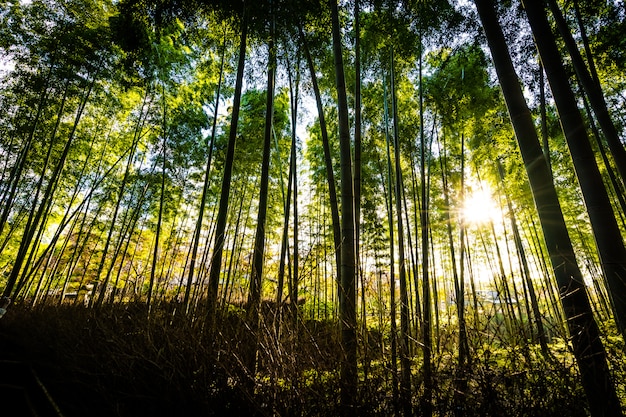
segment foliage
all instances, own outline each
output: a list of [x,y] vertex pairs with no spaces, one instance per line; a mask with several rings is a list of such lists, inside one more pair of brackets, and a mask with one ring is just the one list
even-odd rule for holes
[[[56,394],[70,411],[77,397],[108,416],[142,412],[329,415],[340,413],[339,288],[322,136],[304,47],[311,53],[322,100],[336,189],[341,189],[338,111],[329,4],[319,1],[270,0],[252,3],[240,1],[125,0],[19,1],[0,1],[0,229],[0,285],[15,301],[0,326],[46,365]],[[357,34],[353,1],[339,2],[351,133],[359,110],[362,135],[358,279],[359,415],[400,415],[396,382],[398,289],[389,286],[399,266],[389,253],[399,247],[395,198],[401,198],[405,235],[412,406],[422,399],[423,281],[424,271],[431,281],[435,411],[441,414],[488,415],[585,415],[584,398],[564,327],[563,314],[525,169],[475,11],[466,1],[360,0],[360,29]],[[518,1],[496,3],[537,129],[545,122],[547,154],[571,238],[603,335],[617,387],[624,402],[623,340],[612,327],[611,294],[606,287],[587,214],[550,90],[542,104],[537,56]],[[576,40],[584,41],[574,5],[579,11],[598,78],[619,131],[624,123],[624,8],[617,2],[560,2]],[[266,111],[269,25],[276,24],[277,82],[274,106],[261,318],[257,333],[250,334],[248,297]],[[207,286],[233,103],[239,37],[244,23],[250,31],[241,104],[217,305],[207,306]],[[465,223],[465,203],[480,189],[487,190],[496,209],[485,222]],[[459,290],[464,292],[470,368],[459,365]],[[422,271],[420,213],[428,207],[429,270]],[[258,366],[251,378],[241,359],[251,340],[259,340]],[[277,300],[282,235],[287,238],[283,300]],[[550,355],[537,348],[537,319],[545,323]],[[74,299],[93,307],[94,285],[103,284],[103,308],[78,308]],[[295,180],[289,167],[294,133],[298,193],[285,202]],[[193,278],[188,284],[192,243],[199,241]],[[531,308],[530,285],[538,294],[539,318]],[[300,307],[281,304],[297,288]],[[359,36],[361,79],[357,79],[355,41]],[[601,173],[608,179],[614,160],[610,153]],[[395,168],[400,168],[401,196],[395,196]],[[183,312],[179,303],[188,289],[192,299]],[[205,213],[198,213],[206,175]],[[616,208],[622,188],[609,187]],[[221,315],[212,323],[207,314],[214,306]],[[455,394],[464,383],[462,411]],[[520,229],[520,242],[512,235],[513,219]],[[361,109],[355,109],[357,82],[360,87]],[[394,126],[398,126],[398,143],[393,142]],[[299,107],[292,127],[293,103]],[[457,288],[462,273],[466,288]],[[618,209],[621,229],[626,223]],[[42,329],[30,335],[22,330]]]

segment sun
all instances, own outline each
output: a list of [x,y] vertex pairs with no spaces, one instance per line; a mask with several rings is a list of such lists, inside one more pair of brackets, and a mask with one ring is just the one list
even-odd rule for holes
[[475,225],[484,224],[497,219],[502,215],[496,203],[493,198],[492,192],[488,188],[484,187],[466,196],[466,198],[461,211],[463,221],[467,224],[473,224]]

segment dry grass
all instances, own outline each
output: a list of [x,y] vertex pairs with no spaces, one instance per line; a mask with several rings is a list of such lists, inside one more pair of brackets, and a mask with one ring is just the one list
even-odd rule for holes
[[[13,355],[32,363],[67,416],[188,416],[253,415],[316,416],[337,415],[339,411],[338,369],[341,358],[338,353],[336,325],[329,322],[301,322],[296,326],[284,320],[281,326],[274,324],[271,314],[264,316],[258,332],[259,350],[256,376],[252,378],[244,363],[251,335],[243,315],[233,311],[218,319],[215,333],[204,328],[204,321],[170,316],[168,308],[159,309],[148,319],[143,305],[131,304],[93,311],[80,307],[43,307],[32,311],[14,305],[0,322],[3,355]],[[573,366],[566,360],[544,361],[539,354],[511,350],[494,352],[475,351],[471,367],[461,374],[455,370],[454,354],[443,352],[437,356],[435,382],[435,409],[438,415],[495,416],[586,416],[584,398]],[[394,401],[388,356],[374,355],[370,345],[367,371],[359,388],[358,415],[384,416],[393,415],[397,405]],[[415,389],[413,399],[416,411],[420,395],[420,358],[415,357],[413,369]],[[465,381],[468,391],[454,396],[459,377]]]

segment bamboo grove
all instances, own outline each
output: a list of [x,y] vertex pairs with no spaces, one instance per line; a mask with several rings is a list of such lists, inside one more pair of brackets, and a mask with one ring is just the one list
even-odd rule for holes
[[626,193],[626,153],[623,142],[626,56],[623,36],[626,8],[618,1],[539,0],[518,2],[429,0],[268,1],[148,0],[1,1],[0,6],[0,166],[0,289],[16,304],[32,307],[73,305],[99,312],[116,305],[144,305],[142,321],[167,316],[171,327],[184,320],[209,340],[216,357],[224,348],[224,327],[237,327],[231,382],[252,397],[264,384],[306,387],[307,378],[335,378],[340,393],[331,398],[345,416],[358,413],[360,401],[378,388],[389,394],[392,413],[404,415],[463,414],[476,383],[471,372],[495,366],[532,370],[548,365],[574,378],[591,416],[621,415],[626,399],[623,338],[626,333]]

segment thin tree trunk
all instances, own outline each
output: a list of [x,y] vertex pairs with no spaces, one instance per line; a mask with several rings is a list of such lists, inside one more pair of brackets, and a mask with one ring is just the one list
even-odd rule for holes
[[422,333],[424,391],[421,404],[422,414],[426,417],[431,417],[432,411],[433,380],[431,359],[432,353],[432,326],[431,312],[432,308],[429,269],[429,199],[426,174],[426,152],[430,149],[426,145],[424,131],[423,93],[422,76],[422,56],[421,43],[420,41],[419,64],[419,109],[420,129],[419,133],[420,137],[420,179],[421,197],[420,222],[422,253],[422,272],[423,276],[422,281],[423,318]]
[[[398,238],[398,249],[400,304],[400,347],[399,351],[400,355],[401,376],[400,383],[400,400],[404,415],[411,415],[411,403],[410,399],[411,389],[411,373],[408,347],[409,349],[409,317],[407,284],[405,259],[403,215],[402,205],[403,197],[403,189],[401,167],[400,161],[399,126],[395,86],[395,73],[394,52],[392,47],[391,52],[391,90],[393,121],[394,157],[395,161],[395,193],[396,215]],[[389,227],[394,227],[391,223]]]
[[298,56],[298,60],[296,68],[295,88],[291,88],[292,84],[291,68],[288,72],[290,88],[294,94],[290,94],[292,123],[291,132],[291,139],[290,172],[292,172],[291,178],[292,184],[290,185],[293,190],[293,252],[293,272],[291,276],[290,297],[292,312],[292,316],[296,337],[296,341],[299,334],[297,327],[298,321],[298,291],[300,275],[299,268],[300,268],[299,241],[299,221],[297,159],[297,126],[298,104],[298,96],[300,77],[300,61]]
[[360,41],[360,0],[355,0],[354,7],[355,53],[355,90],[354,119],[355,126],[354,149],[354,197],[355,239],[355,250],[356,270],[357,278],[360,274],[360,231],[361,209],[361,155],[362,151],[361,110],[361,64]]
[[579,0],[574,0],[573,2],[576,18],[579,28],[585,52],[587,59],[587,63],[589,68],[590,74],[595,84],[601,89],[601,86],[592,52],[591,52],[589,40],[587,34],[580,10],[579,4]]
[[96,306],[100,307],[104,299],[110,276],[109,271],[101,283],[101,276],[106,262],[106,258],[116,224],[125,189],[127,185],[131,170],[136,149],[140,140],[142,128],[145,121],[144,112],[147,102],[150,90],[146,89],[144,96],[142,105],[135,128],[133,139],[123,177],[121,182],[113,215],[103,250],[102,255],[98,264],[98,268],[92,292],[93,296],[90,301],[90,307]]
[[40,99],[37,106],[37,111],[27,139],[21,150],[14,167],[11,171],[9,182],[5,191],[8,195],[2,197],[3,209],[0,219],[0,235],[4,229],[11,210],[22,172],[26,166],[26,161],[32,145],[33,141],[41,116],[45,104],[50,93],[49,88],[52,77],[52,73],[54,68],[54,57],[48,71]]
[[337,92],[341,177],[341,270],[340,274],[339,299],[341,330],[341,345],[343,356],[340,379],[341,393],[341,404],[344,414],[354,414],[358,380],[357,368],[356,313],[355,263],[354,211],[353,201],[353,182],[348,107],[345,80],[337,0],[331,0],[331,7],[333,50]]
[[192,250],[188,275],[183,302],[183,307],[186,313],[189,313],[189,302],[191,289],[193,281],[202,226],[207,196],[209,187],[211,166],[216,132],[217,121],[222,82],[224,69],[224,65],[226,50],[226,30],[224,30],[224,36],[223,40],[218,83],[216,94],[211,134],[210,140],[208,146],[208,154],[206,164],[202,194],[200,199],[200,203],[197,220],[194,232],[193,239]]
[[160,240],[163,220],[163,210],[165,203],[166,164],[167,156],[167,138],[168,134],[167,121],[167,113],[166,92],[165,87],[163,84],[162,93],[163,108],[162,133],[162,156],[161,181],[158,213],[153,250],[147,299],[147,310],[149,315],[151,310],[152,295],[154,287],[155,277],[159,255]]
[[219,207],[216,222],[213,250],[211,258],[211,264],[209,272],[208,295],[208,307],[207,317],[210,324],[209,328],[212,332],[217,308],[217,295],[218,291],[225,237],[226,224],[228,215],[229,199],[235,148],[243,82],[247,35],[247,17],[245,0],[243,1],[243,12],[239,54],[237,72],[231,118],[231,122],[224,166],[223,176]]
[[[51,174],[41,202],[32,223],[27,224],[17,255],[6,285],[3,295],[8,297],[16,283],[36,231],[40,226],[45,214],[49,208],[68,154],[75,137],[76,131],[84,110],[92,91],[97,77],[98,71],[96,70],[91,81],[87,87],[84,97],[80,104],[70,133],[54,170]],[[20,290],[21,285],[15,290],[14,299]],[[34,247],[30,256],[32,257],[34,253]]]
[[[395,262],[395,247],[393,212],[393,173],[389,134],[388,120],[389,120],[387,99],[386,78],[383,79],[384,93],[384,124],[386,144],[387,160],[387,192],[385,192],[386,204],[388,215],[389,239],[389,280],[390,302],[390,337],[392,384],[392,391],[394,403],[398,400],[397,346],[396,299]],[[381,182],[384,188],[384,178]],[[381,177],[384,177],[381,171]]]
[[299,28],[302,42],[309,69],[317,107],[324,154],[324,160],[326,168],[327,179],[331,212],[331,220],[333,231],[334,250],[337,274],[340,274],[341,268],[341,254],[340,250],[341,242],[341,227],[333,166],[327,129],[322,101],[314,66],[307,43],[301,28]]
[[[533,282],[531,280],[531,275],[525,251],[523,245],[512,203],[505,191],[505,196],[515,243],[522,268],[523,274],[528,291],[534,319],[534,323],[537,327],[537,334],[543,356],[549,358],[549,350],[541,313],[539,309],[539,305]],[[504,183],[504,170],[500,162],[496,160],[500,182]]]
[[[285,270],[287,254],[288,250],[289,224],[291,209],[292,179],[294,174],[295,165],[292,160],[293,156],[293,148],[290,152],[289,169],[287,185],[287,191],[285,196],[283,178],[281,173],[281,185],[283,196],[284,217],[283,222],[283,231],[281,241],[281,246],[279,262],[277,281],[276,304],[280,310],[283,299]],[[290,94],[294,94],[292,90],[292,86],[290,84]],[[280,316],[281,312],[279,309],[278,313]],[[277,149],[278,152],[278,143],[276,143]],[[297,224],[294,219],[294,225]]]
[[544,71],[543,65],[539,59],[539,76],[540,98],[540,121],[543,153],[549,168],[552,169],[551,166],[549,139],[547,124],[547,116],[545,88]]
[[610,162],[601,137],[593,117],[587,98],[583,98],[584,109],[588,117],[590,127],[598,150],[600,154],[613,189],[614,195],[618,201],[620,209],[617,214],[621,217],[621,226],[626,227],[623,216],[626,214],[626,199],[625,199],[623,183],[619,181]]
[[[276,63],[276,56],[274,42],[274,20],[270,24],[270,36],[268,44],[269,54],[267,87],[266,96],[266,106],[264,138],[260,181],[258,210],[254,246],[252,260],[252,271],[250,281],[250,289],[247,307],[249,324],[252,338],[248,359],[247,368],[250,377],[254,379],[256,372],[256,360],[259,341],[258,329],[259,325],[259,309],[261,301],[265,246],[268,198],[269,178],[270,161],[273,126],[274,98]],[[270,0],[270,9],[273,7]]]

